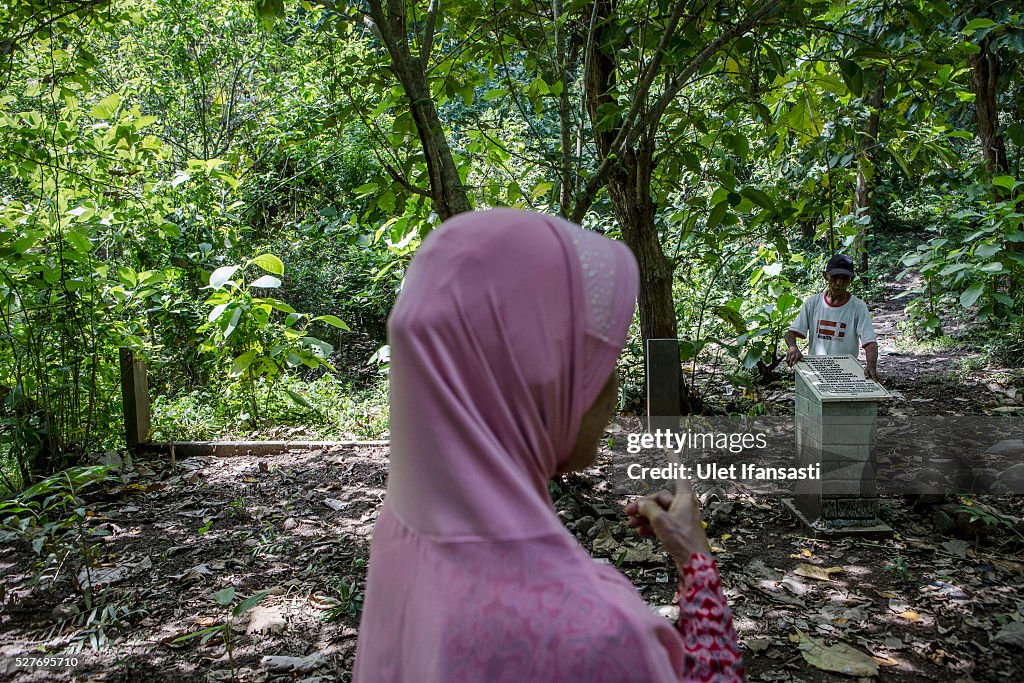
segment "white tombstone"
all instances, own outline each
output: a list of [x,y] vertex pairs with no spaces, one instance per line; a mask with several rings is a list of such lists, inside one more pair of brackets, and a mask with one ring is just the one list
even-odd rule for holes
[[865,379],[863,369],[853,356],[808,356],[796,366],[796,396],[795,401],[796,453],[799,466],[821,463],[821,480],[803,480],[795,490],[794,504],[803,521],[816,529],[882,529],[876,517],[876,487],[874,454],[878,402],[890,397],[890,393],[873,380]]

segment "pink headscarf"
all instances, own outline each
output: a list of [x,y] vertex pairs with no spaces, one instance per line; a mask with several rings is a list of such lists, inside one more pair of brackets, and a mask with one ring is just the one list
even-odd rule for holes
[[637,267],[631,252],[623,245],[553,217],[506,209],[456,215],[428,237],[414,258],[389,321],[391,353],[391,461],[387,496],[374,531],[354,675],[356,683],[540,682],[677,681],[682,669],[682,642],[670,623],[652,613],[622,574],[593,560],[559,521],[553,509],[546,484],[571,451],[583,416],[612,372],[632,318],[638,285]]

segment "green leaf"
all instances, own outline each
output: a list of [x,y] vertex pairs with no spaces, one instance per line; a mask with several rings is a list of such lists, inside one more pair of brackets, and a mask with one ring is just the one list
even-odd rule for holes
[[991,19],[985,18],[975,18],[966,25],[960,32],[966,35],[970,35],[980,29],[994,27],[997,23]]
[[242,313],[242,307],[236,307],[233,311],[232,315],[223,332],[224,339],[227,339],[233,332],[237,326]]
[[739,193],[748,198],[756,204],[774,213],[777,211],[774,203],[770,197],[766,193],[759,189],[751,187],[745,187]]
[[240,376],[246,371],[256,358],[258,355],[258,350],[249,350],[237,357],[233,362],[229,373],[231,377],[236,377]]
[[284,276],[284,265],[280,258],[272,254],[267,253],[258,256],[252,260],[252,263],[258,266],[264,270],[274,275]]
[[770,125],[774,123],[774,118],[772,115],[770,110],[763,104],[759,102],[754,102],[753,106],[763,124]]
[[271,275],[265,275],[252,282],[249,286],[252,288],[277,288],[281,286],[282,282],[280,279]]
[[133,288],[137,286],[138,280],[136,272],[132,269],[128,267],[119,265],[116,269],[118,280],[127,288]]
[[354,194],[358,197],[366,196],[375,193],[379,190],[378,184],[374,182],[370,182],[358,187],[353,190]]
[[984,284],[979,283],[971,286],[960,295],[960,305],[965,308],[970,308],[978,299],[983,292],[985,288]]
[[839,67],[844,80],[848,88],[855,96],[860,97],[863,95],[863,72],[860,66],[855,62],[851,60],[839,60]]
[[706,227],[709,231],[717,227],[721,222],[728,210],[729,206],[727,201],[721,201],[713,207],[707,220]]
[[992,183],[997,186],[1002,187],[1008,190],[1012,190],[1016,181],[1015,177],[1005,175],[993,177]]
[[894,148],[890,147],[886,147],[886,149],[899,166],[908,179],[913,177],[906,161],[900,152]]
[[979,268],[980,271],[991,274],[1001,272],[1003,269],[1003,264],[998,261],[986,263]]
[[266,302],[272,309],[290,314],[296,312],[293,307],[276,299],[262,299],[261,302]]
[[218,625],[196,631],[176,638],[171,642],[176,643],[181,643],[194,638],[202,636],[207,639],[217,632],[221,630],[222,626]]
[[154,271],[144,271],[138,274],[138,280],[140,284],[147,286],[151,286],[165,281],[166,279],[165,275],[160,271]]
[[88,254],[91,250],[91,241],[83,234],[74,229],[66,233],[66,237],[68,241],[73,247],[77,251],[83,254]]
[[318,350],[323,355],[319,357],[325,358],[329,357],[334,351],[334,347],[328,343],[313,337],[302,337],[302,343]]
[[235,589],[229,586],[215,593],[215,600],[220,605],[225,606],[231,603],[235,596]]
[[276,19],[284,16],[284,5],[283,0],[255,0],[255,10],[258,17],[262,19]]
[[[299,405],[308,409],[313,410],[314,408],[303,396],[289,389],[285,389],[284,391],[286,395]],[[296,365],[301,364],[301,359],[296,356],[297,362],[292,363]],[[289,356],[293,356],[295,354],[289,354]]]
[[737,333],[744,333],[746,330],[746,322],[740,313],[728,306],[720,305],[714,308],[714,313],[723,320],[731,325],[735,329]]
[[312,319],[315,321],[323,321],[336,328],[346,331],[351,331],[347,324],[345,323],[338,317],[333,315],[322,315]]
[[208,322],[212,322],[218,319],[224,312],[228,305],[227,303],[217,305],[211,310],[208,316]]
[[942,269],[938,274],[940,277],[950,275],[963,270],[970,268],[970,264],[959,263],[957,264],[951,264]]
[[106,120],[111,118],[116,111],[121,101],[119,94],[113,93],[103,99],[90,109],[90,115],[96,118]]
[[549,182],[541,182],[536,185],[531,192],[531,198],[535,200],[549,192],[553,188],[553,183]]
[[976,247],[973,253],[975,257],[985,259],[989,258],[999,252],[1001,248],[1000,244],[983,243]]
[[265,598],[269,593],[265,590],[246,599],[237,605],[232,612],[233,617],[238,617],[245,613]]
[[700,341],[696,342],[685,340],[680,340],[679,343],[681,360],[685,361],[690,360],[698,355],[706,344],[706,341]]
[[1024,146],[1024,125],[1015,122],[1009,125],[1006,129],[1005,133],[1006,137],[1019,147]]
[[211,274],[209,283],[206,288],[217,290],[221,289],[229,280],[239,268],[238,264],[237,265],[223,266],[217,269]]

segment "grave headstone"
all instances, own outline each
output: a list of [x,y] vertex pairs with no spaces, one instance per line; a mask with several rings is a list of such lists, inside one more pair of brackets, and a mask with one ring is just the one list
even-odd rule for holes
[[648,339],[646,346],[646,370],[648,430],[652,433],[659,429],[677,430],[679,426],[680,402],[681,362],[678,339],[669,338],[665,339]]
[[800,481],[794,496],[795,507],[804,522],[818,528],[854,530],[858,528],[878,531],[886,528],[877,521],[875,462],[874,455],[878,402],[889,397],[889,393],[874,380],[865,379],[863,369],[853,356],[808,356],[796,366],[795,424],[796,430],[796,453],[799,466],[821,464],[821,479]]
[[150,441],[150,407],[146,364],[142,359],[136,358],[131,349],[120,347],[119,354],[123,409],[127,447],[132,448]]

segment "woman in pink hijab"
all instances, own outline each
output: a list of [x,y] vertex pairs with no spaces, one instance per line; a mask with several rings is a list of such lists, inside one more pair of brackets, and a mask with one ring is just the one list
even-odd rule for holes
[[681,570],[680,620],[675,626],[649,609],[626,578],[610,566],[596,563],[558,520],[548,494],[548,481],[557,473],[585,467],[594,459],[598,442],[616,403],[615,365],[633,315],[638,285],[637,265],[630,251],[623,245],[553,217],[506,209],[457,215],[427,237],[412,262],[388,324],[391,353],[391,460],[387,495],[374,530],[354,674],[356,683],[480,683],[723,681],[744,679],[731,618],[692,495],[659,494],[630,504],[626,511],[642,534],[658,535]]

